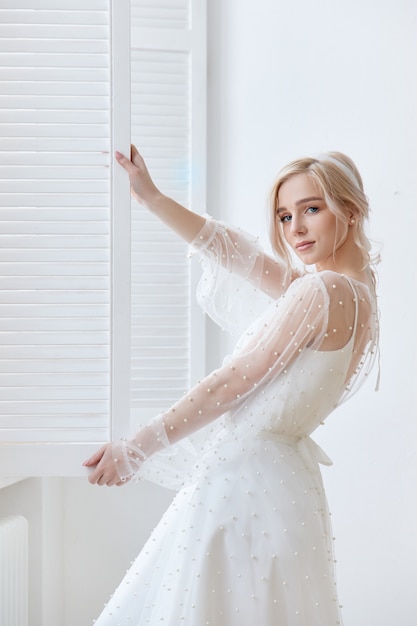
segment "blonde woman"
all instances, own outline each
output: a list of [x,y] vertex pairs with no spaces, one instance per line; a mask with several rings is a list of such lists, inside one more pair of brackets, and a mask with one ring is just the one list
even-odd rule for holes
[[[334,580],[330,522],[318,463],[331,463],[309,435],[361,384],[373,364],[378,335],[375,283],[364,226],[369,210],[360,175],[351,159],[337,151],[292,162],[279,173],[271,194],[271,241],[277,258],[266,255],[255,240],[241,231],[193,213],[162,194],[153,183],[141,155],[132,147],[131,159],[118,153],[116,158],[129,174],[133,196],[189,243],[202,260],[203,274],[198,290],[199,303],[223,328],[238,328],[247,322],[233,353],[220,366],[192,388],[184,397],[130,439],[106,444],[84,464],[91,469],[89,482],[100,485],[120,485],[133,478],[147,478],[178,490],[174,500],[98,620],[96,626],[163,624],[171,626],[335,626],[342,623]],[[292,260],[297,257],[310,271],[294,269]]]

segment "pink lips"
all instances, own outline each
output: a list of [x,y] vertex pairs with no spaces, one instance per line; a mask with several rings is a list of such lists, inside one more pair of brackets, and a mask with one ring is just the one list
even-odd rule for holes
[[305,251],[309,249],[314,243],[314,241],[303,241],[296,245],[297,252],[298,251]]

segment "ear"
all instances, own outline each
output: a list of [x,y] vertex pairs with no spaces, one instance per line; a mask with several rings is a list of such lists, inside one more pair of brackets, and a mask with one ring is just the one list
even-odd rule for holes
[[348,209],[349,210],[348,217],[348,221],[349,225],[353,225],[357,221],[358,213],[358,212],[357,208],[353,205],[349,204]]

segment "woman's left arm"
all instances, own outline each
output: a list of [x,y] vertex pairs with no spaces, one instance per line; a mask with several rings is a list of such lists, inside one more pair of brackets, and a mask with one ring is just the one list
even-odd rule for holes
[[327,293],[322,284],[311,275],[299,281],[259,320],[243,339],[234,354],[219,368],[200,381],[182,398],[167,411],[135,435],[132,439],[105,445],[84,464],[88,467],[96,466],[88,478],[91,483],[112,485],[118,484],[136,474],[146,458],[200,429],[223,414],[243,403],[251,392],[282,372],[307,346],[313,348],[321,343],[327,329]]

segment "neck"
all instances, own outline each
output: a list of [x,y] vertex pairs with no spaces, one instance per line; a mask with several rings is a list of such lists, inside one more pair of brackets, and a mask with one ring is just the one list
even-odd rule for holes
[[363,258],[360,250],[349,234],[347,238],[330,257],[316,264],[317,271],[330,270],[361,280],[367,279],[369,275],[368,268],[363,268]]

